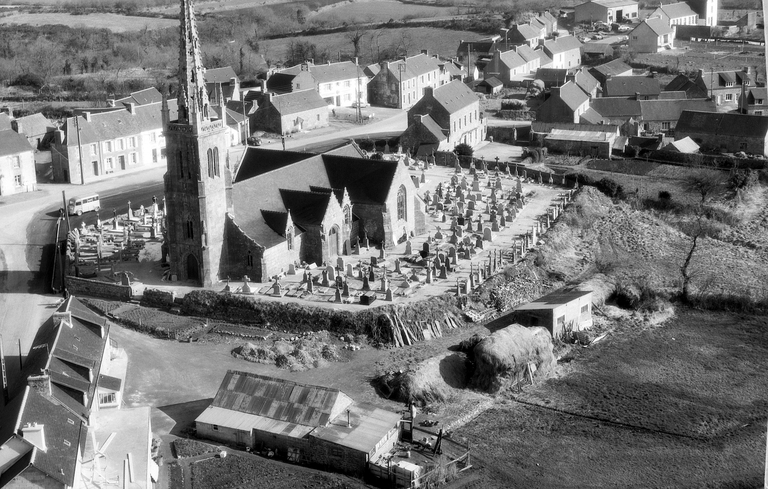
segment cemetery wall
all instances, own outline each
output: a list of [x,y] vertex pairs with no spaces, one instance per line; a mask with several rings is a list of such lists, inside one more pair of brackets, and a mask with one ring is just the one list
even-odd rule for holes
[[132,290],[131,286],[111,283],[69,276],[66,279],[66,287],[70,295],[98,297],[126,301],[132,299]]

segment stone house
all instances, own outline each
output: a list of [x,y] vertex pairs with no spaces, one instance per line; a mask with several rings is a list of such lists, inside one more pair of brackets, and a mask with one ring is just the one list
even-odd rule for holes
[[516,308],[513,313],[515,321],[524,326],[531,327],[541,326],[549,330],[554,338],[560,338],[569,331],[580,331],[591,328],[593,323],[592,312],[592,291],[559,291],[553,292]]
[[648,17],[659,17],[665,20],[669,26],[686,25],[698,25],[698,14],[692,10],[688,3],[684,2],[675,2],[677,3],[663,4],[656,8]]
[[[86,487],[84,481],[96,479],[97,474],[113,480],[122,472],[126,452],[131,452],[133,482],[137,488],[151,489],[151,473],[157,481],[157,467],[151,459],[151,428],[149,408],[121,409],[123,386],[127,367],[124,354],[109,336],[109,322],[91,311],[74,296],[70,296],[39,329],[20,375],[27,382],[19,391],[10,393],[11,398],[0,413],[0,419],[4,420],[0,435],[0,478],[4,487],[34,487],[61,488]],[[94,468],[94,456],[100,456],[100,474]],[[100,455],[96,455],[91,440],[95,440],[100,447]],[[119,440],[113,445],[107,442],[108,436]]]
[[364,73],[363,68],[350,61],[318,65],[308,62],[285,69],[272,75],[266,84],[268,88],[279,93],[301,90],[300,86],[306,86],[308,79],[306,73],[311,76],[315,88],[328,105],[337,107],[350,106],[358,100],[362,103],[367,103],[367,92],[368,76]]
[[590,68],[589,73],[601,84],[604,92],[604,83],[608,78],[628,76],[632,76],[633,72],[632,68],[621,60],[618,58],[603,64]]
[[417,120],[417,116],[424,115],[429,115],[448,137],[445,143],[451,149],[462,142],[473,147],[485,139],[486,129],[486,123],[480,112],[480,105],[478,96],[464,84],[458,81],[453,81],[447,84],[434,89],[427,88],[421,100],[408,111],[408,118],[409,124]]
[[34,152],[28,141],[24,136],[11,129],[0,130],[0,195],[4,196],[18,193],[35,191],[37,187]]
[[664,92],[675,92],[684,94],[685,98],[694,99],[705,99],[710,97],[706,88],[701,86],[690,79],[686,75],[682,74],[677,76],[664,87]]
[[205,438],[258,450],[268,448],[273,450],[276,457],[296,463],[309,464],[340,472],[362,476],[367,470],[368,463],[377,461],[394,447],[400,436],[400,415],[366,404],[355,402],[341,391],[320,386],[307,385],[251,373],[229,370],[210,406],[199,415],[195,422],[198,435]]
[[[161,104],[136,105],[132,103],[126,108],[94,113],[86,111],[81,115],[67,118],[62,127],[54,133],[54,139],[51,145],[51,153],[54,181],[62,183],[84,184],[116,176],[120,174],[166,164],[166,147],[163,126]],[[174,114],[176,110],[176,101],[170,101],[169,108]],[[80,138],[76,137],[78,127],[80,131]]]
[[651,100],[658,99],[661,92],[661,87],[658,79],[653,76],[619,76],[617,77],[609,76],[604,80],[602,97],[616,97],[633,99],[638,100]]
[[33,149],[41,149],[41,145],[45,140],[46,144],[50,141],[48,136],[52,134],[55,129],[51,123],[42,113],[30,114],[30,115],[14,119],[11,124],[13,130],[25,136]]
[[637,53],[655,53],[666,49],[670,49],[674,47],[675,32],[664,19],[658,17],[646,19],[635,27],[629,34],[629,47]]
[[241,99],[240,94],[240,82],[239,78],[232,67],[226,67],[207,69],[205,72],[205,81],[209,99],[213,103],[210,105],[215,105],[220,106],[231,100],[237,101]]
[[768,89],[765,87],[753,87],[748,89],[745,89],[739,99],[739,109],[741,113],[757,115],[768,115]]
[[586,112],[590,105],[589,103],[590,99],[586,93],[571,80],[559,87],[554,87],[550,88],[550,96],[536,109],[536,121],[543,122],[551,122],[578,123],[582,114]]
[[582,62],[581,43],[576,37],[568,35],[551,40],[546,40],[539,49],[543,50],[552,61],[551,68],[574,68],[580,66]]
[[511,26],[506,36],[508,43],[513,46],[526,45],[534,49],[539,43],[539,39],[544,39],[545,35],[545,30],[543,27],[537,28],[527,23],[523,24],[516,24]]
[[756,83],[755,76],[751,68],[747,67],[739,71],[713,71],[707,72],[702,69],[699,69],[696,76],[693,81],[703,91],[709,96],[714,99],[717,105],[731,105],[736,106],[741,96],[743,87],[755,87]]
[[371,105],[396,108],[407,110],[414,106],[424,94],[427,88],[436,88],[448,82],[450,78],[441,70],[438,57],[430,56],[426,51],[422,53],[405,59],[391,62],[381,62],[377,73],[368,83],[368,99]]
[[310,72],[310,63],[306,62],[305,63],[273,73],[267,80],[265,85],[261,88],[263,93],[270,92],[277,94],[283,94],[311,89],[317,90],[315,79]]
[[461,40],[457,49],[457,58],[459,62],[464,64],[471,68],[479,59],[489,59],[495,51],[501,49],[504,44],[500,35],[495,35],[488,37],[473,41],[467,41]]
[[527,69],[528,63],[513,49],[505,52],[497,51],[494,53],[492,59],[484,66],[483,79],[495,78],[501,82],[503,86],[511,86],[512,80],[519,75],[528,75],[531,71]]
[[758,115],[693,111],[682,111],[675,130],[675,139],[681,139],[689,137],[703,148],[727,153],[744,152],[751,154],[768,156],[768,117]]
[[575,21],[578,23],[589,23],[602,22],[609,24],[616,22],[621,22],[627,19],[636,19],[638,16],[638,3],[632,0],[592,0],[575,6]]
[[403,149],[409,151],[412,156],[419,158],[423,158],[432,155],[436,152],[441,151],[449,151],[453,149],[448,143],[447,131],[442,128],[433,118],[426,114],[422,115],[415,115],[409,122],[408,128],[400,135],[400,143]]
[[254,115],[252,130],[262,130],[284,135],[300,131],[304,131],[329,126],[329,110],[327,104],[313,88],[281,94],[268,93],[259,100],[257,109]]
[[640,100],[640,111],[641,113],[639,121],[642,132],[648,135],[652,135],[663,134],[667,136],[674,136],[677,123],[683,111],[689,110],[698,111],[707,111],[716,112],[716,107],[713,101],[705,100],[696,100],[680,99],[676,100],[668,99],[661,99],[657,100]]
[[118,107],[122,106],[127,108],[132,103],[136,105],[145,105],[162,102],[162,95],[158,89],[154,87],[151,87],[146,89],[131,93],[130,95],[121,99],[114,100],[110,99],[107,100],[107,105],[111,107]]
[[616,134],[608,131],[589,131],[558,129],[552,129],[543,139],[543,144],[550,152],[572,155],[576,154],[583,155],[589,155],[596,158],[610,158],[611,154],[616,138]]

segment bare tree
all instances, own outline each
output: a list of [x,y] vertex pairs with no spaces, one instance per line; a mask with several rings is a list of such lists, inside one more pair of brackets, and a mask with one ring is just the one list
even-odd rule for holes
[[719,174],[712,175],[690,175],[683,180],[682,185],[685,191],[692,193],[698,193],[701,198],[700,205],[702,205],[716,193],[724,188],[726,181],[725,177]]
[[358,24],[358,25],[353,26],[345,33],[345,37],[353,44],[354,55],[355,59],[359,57],[363,40],[367,32],[367,31]]

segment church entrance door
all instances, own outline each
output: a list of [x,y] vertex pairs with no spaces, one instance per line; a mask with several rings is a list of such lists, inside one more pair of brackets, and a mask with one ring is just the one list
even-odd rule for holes
[[187,257],[187,279],[192,280],[199,281],[200,279],[199,264],[197,259],[194,255],[190,253]]

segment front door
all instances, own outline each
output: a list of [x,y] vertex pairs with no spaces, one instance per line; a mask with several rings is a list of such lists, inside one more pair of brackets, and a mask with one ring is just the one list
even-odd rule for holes
[[617,10],[616,13],[616,22],[618,23],[622,22],[623,18],[623,10]]

